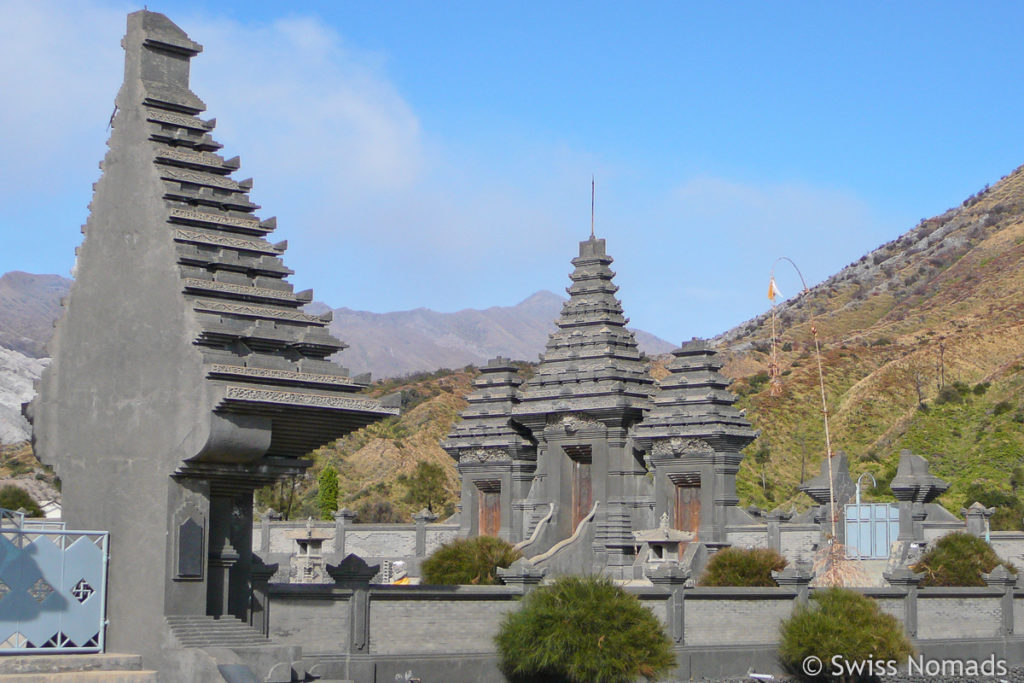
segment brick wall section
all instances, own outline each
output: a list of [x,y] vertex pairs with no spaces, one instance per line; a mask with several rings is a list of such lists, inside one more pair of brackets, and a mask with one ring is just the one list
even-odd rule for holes
[[519,605],[518,601],[481,599],[471,600],[383,600],[371,599],[370,638],[370,654],[447,653],[494,652],[493,639],[505,614]]
[[739,531],[735,532],[731,531],[727,534],[727,540],[734,546],[740,548],[763,548],[767,547],[767,534],[764,527],[761,527],[759,531]]
[[802,558],[806,560],[812,560],[815,551],[812,546],[817,542],[820,536],[820,532],[816,526],[799,529],[787,529],[784,524],[781,529],[781,554],[788,558],[791,562],[798,558]]
[[[685,603],[685,642],[686,646],[705,645],[770,644],[778,641],[779,623],[791,614],[794,596],[791,592],[778,589],[747,589],[753,595],[755,591],[768,591],[762,599],[728,599],[727,593],[738,589],[696,589],[687,592]],[[773,594],[778,597],[774,600],[767,597]],[[708,596],[699,599],[698,594]]]
[[361,557],[411,557],[415,555],[415,530],[411,529],[407,531],[377,530],[360,530],[356,527],[346,530],[345,547],[345,555],[353,553]]
[[337,652],[346,649],[349,636],[349,605],[347,600],[312,600],[304,598],[274,597],[272,601],[272,611],[270,621],[270,638],[277,643],[302,646],[304,650],[315,652]]
[[918,637],[923,640],[949,638],[980,638],[997,636],[1001,618],[999,597],[954,597],[945,592],[932,593],[943,589],[922,589],[918,595]]
[[902,598],[875,598],[876,603],[882,612],[892,615],[902,623],[905,615],[905,600]]
[[665,599],[659,600],[645,600],[641,599],[641,604],[652,612],[659,620],[663,625],[667,625],[667,596]]

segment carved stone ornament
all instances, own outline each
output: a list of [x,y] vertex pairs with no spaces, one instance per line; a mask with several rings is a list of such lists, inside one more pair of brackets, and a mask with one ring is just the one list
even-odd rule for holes
[[564,415],[548,415],[548,426],[559,426],[569,433],[574,433],[588,427],[601,425],[600,421],[585,413],[572,413]]
[[485,463],[510,461],[511,457],[506,449],[502,448],[493,448],[489,449],[479,448],[463,453],[459,459],[459,463]]
[[714,450],[706,441],[696,438],[686,438],[674,437],[667,440],[656,440],[652,448],[652,453],[657,456],[665,456],[680,457],[686,455],[709,455],[714,454]]

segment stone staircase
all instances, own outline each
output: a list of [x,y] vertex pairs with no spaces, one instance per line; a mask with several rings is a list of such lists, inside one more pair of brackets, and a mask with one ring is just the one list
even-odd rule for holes
[[269,644],[266,636],[243,621],[231,616],[216,618],[205,615],[175,615],[164,617],[181,647],[197,647],[201,648],[216,647],[249,647]]
[[0,657],[0,682],[5,683],[156,683],[157,675],[155,671],[143,669],[141,655],[101,653],[91,654],[9,656]]

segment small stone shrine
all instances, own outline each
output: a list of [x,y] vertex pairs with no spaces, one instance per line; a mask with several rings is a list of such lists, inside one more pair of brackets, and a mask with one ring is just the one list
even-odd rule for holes
[[249,619],[252,574],[266,572],[251,552],[253,489],[304,471],[306,452],[398,410],[357,394],[364,386],[327,358],[345,346],[327,332],[329,317],[303,312],[313,292],[294,292],[281,257],[287,244],[267,241],[276,219],[261,220],[248,196],[253,181],[233,179],[240,160],[223,158],[211,134],[216,121],[198,118],[206,106],[189,88],[190,60],[203,49],[163,15],[141,10],[128,16],[124,83],[117,97],[111,135],[76,262],[74,283],[49,348],[53,360],[39,383],[37,399],[25,410],[33,424],[35,453],[64,480],[64,519],[74,528],[110,530],[108,649],[139,653],[168,672],[164,651],[184,642],[169,624],[210,617]]
[[549,567],[555,571],[597,571],[621,578],[640,577],[644,561],[662,554],[666,545],[679,555],[695,539],[711,551],[726,544],[726,525],[752,521],[737,506],[735,478],[742,456],[739,451],[757,436],[735,407],[715,353],[706,342],[694,340],[675,351],[669,377],[655,387],[617,297],[604,240],[593,237],[580,243],[566,302],[534,376],[521,384],[507,359],[496,359],[482,369],[466,409],[442,446],[457,460],[462,480],[462,533],[498,535],[520,545],[527,557],[546,562],[554,548],[564,558]]

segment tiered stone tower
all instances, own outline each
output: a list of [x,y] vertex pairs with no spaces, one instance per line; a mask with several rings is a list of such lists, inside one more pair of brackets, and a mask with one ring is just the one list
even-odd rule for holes
[[489,535],[517,541],[523,537],[522,501],[526,496],[536,468],[536,449],[531,437],[525,434],[525,430],[511,422],[511,415],[518,398],[516,392],[521,383],[509,359],[499,357],[488,362],[474,383],[474,391],[466,397],[470,404],[442,446],[457,461],[462,483],[461,508],[461,533],[467,535]]
[[292,291],[281,257],[286,245],[265,240],[277,221],[258,219],[248,194],[253,182],[231,178],[239,159],[224,159],[211,135],[215,121],[197,118],[205,104],[189,90],[190,59],[202,49],[163,15],[141,10],[128,16],[124,83],[118,95],[112,133],[77,260],[75,281],[49,349],[53,358],[39,385],[39,395],[27,411],[33,423],[35,451],[64,481],[64,514],[69,526],[111,531],[108,648],[154,656],[172,644],[164,615],[247,616],[250,601],[252,490],[282,476],[301,474],[308,463],[298,459],[308,451],[396,411],[355,393],[362,387],[326,358],[345,346],[327,333],[328,316],[307,315],[302,309],[313,293]]
[[[754,521],[737,507],[735,479],[742,457],[740,450],[758,435],[733,405],[737,398],[727,390],[730,381],[718,372],[722,366],[708,342],[695,340],[675,350],[669,376],[655,387],[617,298],[604,239],[581,241],[567,301],[535,374],[520,387],[507,360],[498,358],[483,369],[467,409],[442,446],[458,461],[463,480],[462,533],[499,535],[520,544],[528,558],[554,572],[602,572],[618,578],[640,577],[645,559],[635,553],[642,544],[635,532],[654,531],[663,524],[676,536],[697,542],[711,552],[726,544],[729,525],[750,525]],[[690,554],[687,561],[698,564],[703,555]]]
[[654,407],[633,430],[634,444],[644,452],[654,474],[655,516],[667,515],[672,528],[695,533],[695,539],[710,546],[726,543],[726,526],[744,516],[737,506],[735,479],[742,457],[740,450],[753,441],[758,434],[733,405],[737,399],[727,388],[731,381],[719,373],[722,363],[707,341],[696,339],[673,351],[674,358],[668,367],[671,374],[662,380],[653,398]]
[[594,540],[595,569],[608,567],[611,574],[632,563],[631,551],[635,544],[631,531],[648,510],[641,491],[645,468],[626,445],[629,429],[643,417],[653,386],[618,299],[604,239],[592,238],[579,244],[579,256],[573,259],[572,285],[566,290],[571,297],[564,305],[535,375],[529,379],[513,412],[514,419],[530,430],[538,442],[538,467],[526,507],[536,509],[540,503],[555,503],[551,526],[557,537],[568,537],[597,503]]

